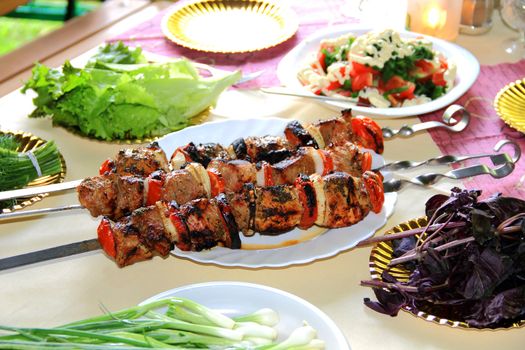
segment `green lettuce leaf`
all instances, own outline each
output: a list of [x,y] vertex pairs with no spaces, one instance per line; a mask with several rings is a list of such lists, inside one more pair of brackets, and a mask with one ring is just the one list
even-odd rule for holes
[[240,79],[240,72],[226,73],[222,76],[208,77],[201,77],[191,62],[181,59],[166,63],[142,64],[139,56],[136,57],[137,64],[128,64],[116,63],[104,56],[106,61],[97,59],[83,69],[75,68],[67,61],[61,69],[52,69],[40,64],[34,67],[31,79],[24,85],[23,92],[32,89],[38,94],[33,100],[36,108],[29,117],[39,117],[52,116],[53,124],[75,129],[85,135],[106,140],[140,138],[158,136],[184,128],[190,124],[190,119],[214,104],[221,93]]

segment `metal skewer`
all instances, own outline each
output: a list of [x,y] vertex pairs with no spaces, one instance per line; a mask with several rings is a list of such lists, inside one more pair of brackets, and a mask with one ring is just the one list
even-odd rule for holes
[[[500,140],[494,147],[494,151],[498,152],[506,145],[510,145],[514,150],[513,156],[511,157],[504,153],[502,154],[484,154],[460,156],[445,155],[418,162],[405,160],[388,163],[374,170],[388,170],[392,171],[401,170],[427,165],[433,166],[438,165],[449,165],[467,160],[490,157],[494,163],[495,160],[501,162],[493,164],[503,164],[507,162],[511,162],[515,164],[521,157],[521,150],[518,144],[512,141],[506,140]],[[494,158],[500,155],[504,158]]]
[[404,125],[399,129],[395,129],[387,127],[382,128],[384,138],[389,139],[397,136],[404,137],[408,137],[420,131],[436,128],[443,128],[453,132],[459,132],[465,129],[469,123],[470,119],[470,115],[466,109],[459,105],[450,105],[445,111],[442,116],[443,122],[436,121],[432,121],[415,124],[410,126],[408,125]]
[[498,166],[493,168],[486,165],[482,164],[452,170],[445,173],[430,173],[424,174],[408,179],[394,179],[383,182],[385,192],[396,192],[400,190],[404,187],[409,184],[425,187],[432,185],[442,178],[459,179],[467,178],[482,175],[489,175],[495,178],[502,178],[512,173],[515,167],[513,160],[506,154],[500,154],[490,157],[490,158],[494,165]]
[[50,213],[54,213],[66,211],[71,210],[84,209],[86,208],[79,204],[72,204],[74,205],[69,205],[51,208],[46,208],[29,210],[4,213],[0,214],[0,220],[9,219],[13,219],[21,217],[26,217],[42,215]]
[[44,193],[48,193],[59,192],[67,190],[76,188],[84,180],[76,180],[72,181],[60,183],[48,185],[31,187],[15,190],[6,191],[0,192],[0,201],[9,199],[18,198],[29,197],[40,194]]

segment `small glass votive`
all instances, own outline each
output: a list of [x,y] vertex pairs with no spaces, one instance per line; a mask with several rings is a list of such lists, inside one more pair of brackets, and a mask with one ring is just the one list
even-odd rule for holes
[[494,0],[463,0],[463,5],[460,30],[461,33],[475,35],[482,34],[490,30],[492,26],[492,16],[494,8]]
[[458,36],[462,10],[462,1],[456,0],[409,0],[408,7],[407,27],[411,31],[451,41],[455,40]]

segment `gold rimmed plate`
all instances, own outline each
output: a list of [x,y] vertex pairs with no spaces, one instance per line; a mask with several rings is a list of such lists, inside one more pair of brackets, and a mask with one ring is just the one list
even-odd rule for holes
[[181,46],[199,51],[221,53],[238,53],[259,51],[275,46],[291,38],[298,29],[298,20],[294,12],[285,6],[280,6],[278,2],[259,0],[200,0],[176,8],[164,16],[162,23],[162,31],[168,39]]
[[[0,135],[12,135],[20,144],[17,150],[19,152],[27,152],[35,149],[48,142],[30,133],[18,131],[17,132],[5,131],[0,131]],[[61,165],[61,170],[58,174],[43,176],[38,178],[29,183],[26,187],[31,187],[47,185],[63,182],[66,175],[66,164],[63,156],[59,153]],[[36,196],[24,198],[19,198],[14,201],[13,205],[7,208],[0,209],[0,213],[7,213],[22,209],[39,201],[48,196],[48,193],[43,193]]]
[[524,79],[513,82],[507,85],[499,91],[494,100],[494,107],[498,115],[505,123],[519,131],[525,134],[525,77]]
[[[393,247],[391,241],[377,243],[372,250],[369,261],[369,271],[373,280],[383,281],[382,274],[386,269],[395,278],[401,282],[407,282],[410,276],[411,272],[401,265],[391,268],[387,267],[393,257]],[[453,320],[438,316],[433,314],[433,307],[430,303],[424,308],[417,309],[409,306],[405,306],[401,309],[426,321],[441,325],[445,325],[450,327],[457,328],[477,330],[482,330],[478,328],[470,327],[464,320]],[[428,222],[426,217],[421,217],[404,222],[394,227],[385,233],[385,235],[397,233],[419,228],[425,227]],[[497,328],[500,329],[507,329],[525,327],[525,319],[514,323],[509,328]],[[488,328],[485,330],[494,330]]]

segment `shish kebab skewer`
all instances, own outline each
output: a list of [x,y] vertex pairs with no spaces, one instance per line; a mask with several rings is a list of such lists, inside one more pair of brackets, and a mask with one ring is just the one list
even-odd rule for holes
[[299,177],[294,185],[285,185],[262,187],[245,184],[239,193],[222,193],[215,197],[197,199],[180,206],[173,202],[159,201],[152,205],[138,209],[114,223],[107,218],[103,218],[97,230],[99,240],[104,251],[121,267],[150,258],[156,254],[166,256],[175,246],[184,251],[199,251],[217,246],[222,246],[234,249],[241,248],[239,231],[248,236],[254,231],[264,234],[281,234],[297,227],[306,229],[314,225],[330,228],[349,226],[361,221],[371,211],[378,213],[381,209],[384,201],[384,196],[381,177],[376,173],[368,171],[361,177],[353,177],[345,173],[337,172],[323,176],[316,174],[309,177],[304,175]]
[[[115,172],[122,174],[128,173],[135,175],[147,176],[157,170],[169,171],[170,166],[173,170],[179,169],[187,162],[197,162],[206,167],[211,160],[216,158],[229,159],[242,159],[255,163],[263,161],[273,164],[293,156],[299,147],[312,147],[318,149],[324,149],[351,142],[380,154],[384,151],[382,131],[378,124],[366,117],[353,117],[349,110],[343,110],[340,117],[316,122],[303,127],[298,121],[289,122],[284,130],[285,138],[273,136],[251,137],[237,139],[230,146],[225,146],[215,143],[210,143],[197,145],[193,143],[177,148],[170,158],[170,165],[167,161],[165,156],[158,146],[142,149],[121,151],[116,160],[108,159],[101,166],[100,173]],[[153,155],[147,163],[138,165],[136,161],[149,154]]]
[[[327,145],[336,145],[341,142],[351,141],[365,148],[371,149],[378,153],[383,153],[383,141],[381,129],[373,120],[365,117],[352,117],[350,110],[342,111],[342,117],[316,122],[303,127],[300,123],[295,121],[288,124],[285,131],[286,139],[271,136],[251,137],[236,141],[227,148],[217,144],[210,144],[196,145],[192,143],[178,149],[171,158],[175,166],[171,167],[162,149],[153,143],[151,147],[121,150],[115,160],[107,160],[101,167],[101,173],[108,171],[124,174],[146,176],[160,169],[168,172],[171,168],[178,169],[183,162],[195,161],[205,165],[214,157],[219,156],[230,158],[242,158],[252,161],[267,159],[271,164],[284,155],[293,154],[298,146],[311,146],[321,148]],[[74,188],[78,185],[79,180],[61,184],[52,188],[36,188],[30,191],[26,189],[7,191],[0,195],[1,200],[37,194],[48,191],[56,192]],[[279,158],[275,154],[280,154]]]
[[[140,207],[154,204],[157,200],[174,201],[181,204],[197,198],[211,198],[223,192],[237,192],[241,190],[244,183],[251,183],[260,186],[266,186],[286,184],[293,184],[300,174],[309,175],[316,173],[324,176],[333,171],[341,171],[358,177],[371,168],[371,154],[360,150],[358,146],[348,142],[339,146],[330,146],[322,151],[309,147],[300,147],[294,156],[272,165],[263,161],[256,164],[243,160],[233,160],[215,159],[209,162],[206,170],[200,163],[187,163],[185,168],[167,173],[155,171],[146,178],[118,174],[104,171],[104,175],[84,179],[77,189],[80,203],[95,217],[102,215],[117,219]],[[138,159],[134,167],[145,168]]]

